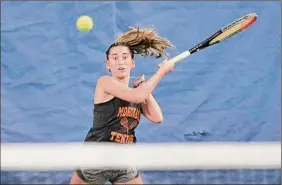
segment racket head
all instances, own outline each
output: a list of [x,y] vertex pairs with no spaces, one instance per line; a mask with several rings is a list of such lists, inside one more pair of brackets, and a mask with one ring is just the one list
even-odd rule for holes
[[253,13],[250,13],[234,21],[228,25],[224,27],[220,30],[222,32],[219,34],[209,42],[209,45],[212,45],[222,41],[233,36],[234,35],[246,29],[252,25],[257,19],[257,14]]

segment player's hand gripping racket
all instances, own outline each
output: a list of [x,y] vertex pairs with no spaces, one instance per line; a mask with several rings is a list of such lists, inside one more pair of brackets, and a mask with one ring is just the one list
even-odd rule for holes
[[176,56],[169,60],[167,61],[170,62],[175,63],[180,61],[186,58],[190,55],[200,50],[208,47],[218,43],[244,30],[254,23],[257,19],[257,15],[254,13],[250,13],[234,21],[216,32],[211,36],[203,41],[192,48]]

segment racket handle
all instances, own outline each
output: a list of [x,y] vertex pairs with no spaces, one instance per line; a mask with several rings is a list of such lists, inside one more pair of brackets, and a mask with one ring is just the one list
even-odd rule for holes
[[183,52],[180,54],[167,61],[168,62],[175,63],[180,61],[186,58],[190,55],[191,55],[190,51],[188,50],[184,52]]

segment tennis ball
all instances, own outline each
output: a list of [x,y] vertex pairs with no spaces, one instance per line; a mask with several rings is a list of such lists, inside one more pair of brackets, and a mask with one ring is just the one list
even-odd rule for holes
[[77,19],[76,24],[77,29],[82,32],[86,32],[90,31],[93,27],[94,23],[93,24],[93,19],[91,17],[84,15],[82,16],[81,16]]

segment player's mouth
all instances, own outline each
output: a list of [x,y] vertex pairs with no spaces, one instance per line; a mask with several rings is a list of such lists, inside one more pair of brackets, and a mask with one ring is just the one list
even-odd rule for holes
[[118,71],[125,71],[125,68],[124,67],[120,67],[119,66]]

